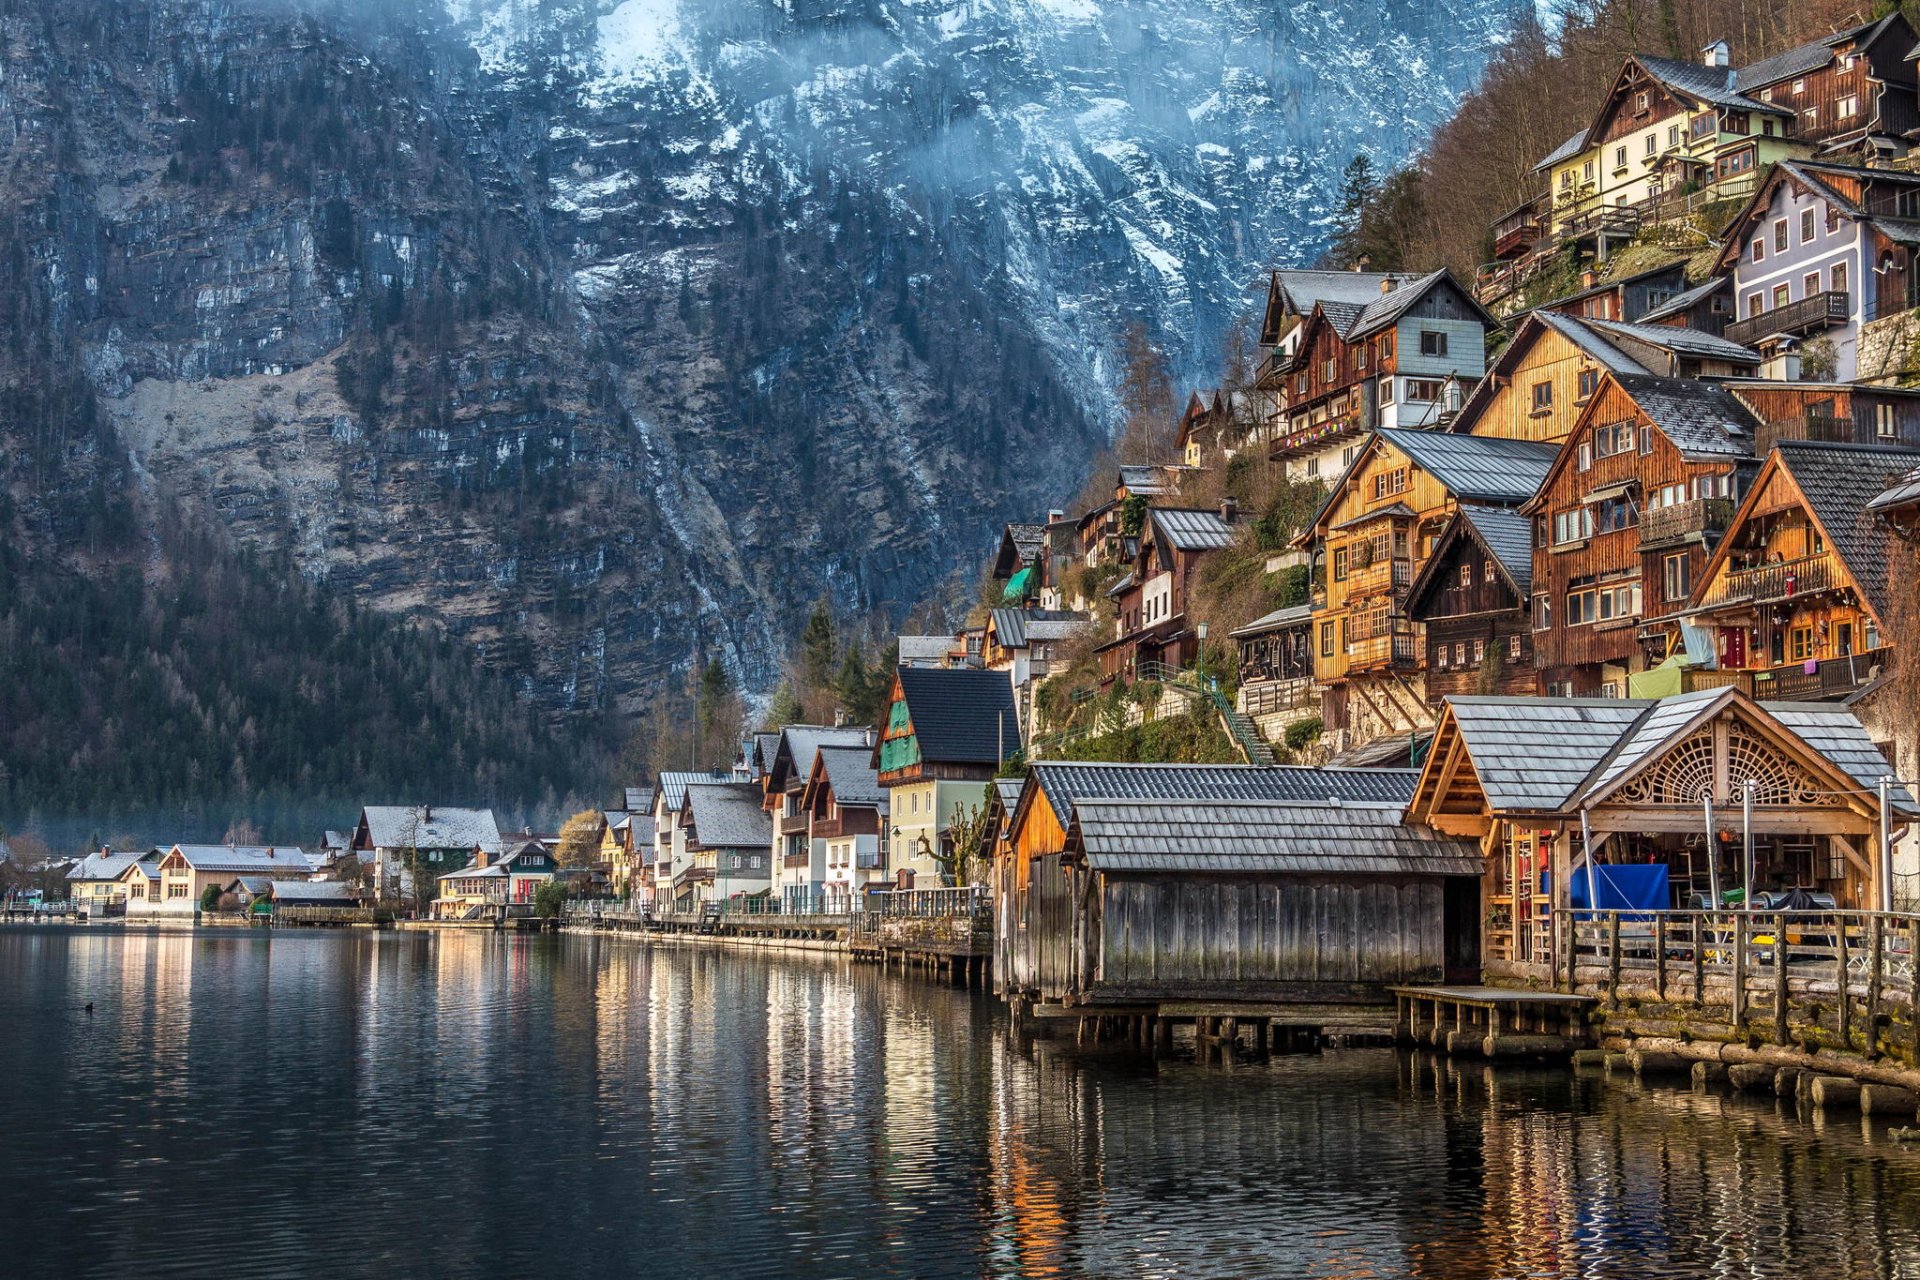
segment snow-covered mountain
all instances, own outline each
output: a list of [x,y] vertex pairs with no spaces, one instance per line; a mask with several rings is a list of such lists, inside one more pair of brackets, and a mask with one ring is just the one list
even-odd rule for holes
[[1000,520],[1031,517],[1079,487],[1090,451],[1116,421],[1117,350],[1126,325],[1143,321],[1187,381],[1207,378],[1223,325],[1250,303],[1262,268],[1317,255],[1341,168],[1360,150],[1391,166],[1442,119],[1531,0],[1391,0],[1375,5],[1230,0],[42,0],[0,7],[0,252],[15,271],[0,381],[13,397],[91,397],[59,435],[20,415],[0,426],[0,481],[13,496],[14,537],[71,552],[86,494],[202,513],[372,606],[432,618],[558,713],[637,708],[697,658],[721,656],[751,688],[771,688],[786,640],[822,595],[846,613],[903,612],[988,549]]

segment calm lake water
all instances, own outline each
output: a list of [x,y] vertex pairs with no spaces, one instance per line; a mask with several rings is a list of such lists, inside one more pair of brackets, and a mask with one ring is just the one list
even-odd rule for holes
[[1920,1151],[1857,1119],[1820,1126],[1766,1102],[1622,1086],[1560,1072],[1491,1070],[1365,1049],[1224,1070],[1081,1056],[1046,1042],[1015,1044],[994,1001],[825,958],[781,958],[609,938],[344,933],[168,935],[43,928],[0,930],[0,1077],[8,1086],[0,1149],[0,1276],[690,1276],[1561,1277],[1920,1277]]

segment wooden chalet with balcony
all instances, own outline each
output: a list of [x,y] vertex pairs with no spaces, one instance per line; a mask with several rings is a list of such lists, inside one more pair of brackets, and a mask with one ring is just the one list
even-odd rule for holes
[[770,863],[774,896],[790,909],[801,909],[817,901],[827,879],[824,844],[816,839],[806,791],[818,753],[827,748],[856,748],[871,755],[873,736],[869,729],[859,726],[790,725],[781,729],[760,778],[762,808],[770,815]]
[[1908,340],[1903,328],[1895,342],[1870,342],[1872,327],[1912,310],[1917,296],[1913,252],[1920,243],[1920,175],[1887,169],[1870,169],[1813,161],[1789,161],[1778,165],[1727,229],[1716,269],[1729,276],[1737,317],[1723,330],[1727,339],[1764,349],[1798,350],[1797,364],[1810,376],[1845,382],[1893,375],[1906,371]]
[[1315,675],[1323,690],[1323,719],[1344,747],[1432,723],[1425,686],[1425,639],[1406,608],[1410,589],[1460,502],[1513,507],[1533,497],[1556,455],[1553,446],[1529,441],[1388,428],[1375,432],[1303,533],[1300,542],[1314,549],[1313,592]]
[[1312,604],[1306,603],[1276,610],[1228,633],[1239,650],[1237,709],[1255,722],[1264,737],[1277,742],[1286,725],[1318,714],[1320,699],[1314,680]]
[[829,899],[850,899],[865,887],[886,878],[888,795],[877,780],[871,745],[823,745],[816,751],[801,801],[809,820],[809,835],[820,851],[819,890]]
[[[1538,981],[1550,977],[1562,958],[1569,907],[1666,909],[1718,906],[1729,890],[1830,893],[1843,910],[1877,905],[1882,875],[1874,839],[1880,816],[1876,785],[1890,767],[1852,711],[1832,705],[1756,702],[1737,689],[1722,687],[1662,699],[1454,698],[1446,704],[1405,820],[1476,841],[1485,855],[1482,902],[1487,977]],[[1753,877],[1748,886],[1744,853],[1742,799],[1752,783]],[[1889,818],[1897,825],[1917,816],[1911,796],[1895,787]]]
[[1538,688],[1526,607],[1531,595],[1532,522],[1512,508],[1459,504],[1409,590],[1407,616],[1424,631],[1426,643],[1426,696],[1434,708],[1450,695],[1532,695]]
[[1629,676],[1666,659],[1677,636],[1679,618],[1754,466],[1751,453],[1759,424],[1746,406],[1721,387],[1698,381],[1610,374],[1583,410],[1538,493],[1521,510],[1535,521],[1531,616],[1535,660],[1548,695],[1624,697]]
[[1103,682],[1132,682],[1143,663],[1179,670],[1190,665],[1199,652],[1199,640],[1187,617],[1187,601],[1197,566],[1206,555],[1230,545],[1241,518],[1231,499],[1219,511],[1174,507],[1149,508],[1131,569],[1111,593],[1116,605],[1115,638],[1096,650]]
[[1736,682],[1755,696],[1773,700],[1842,698],[1855,693],[1886,665],[1889,644],[1887,532],[1867,508],[1889,479],[1920,464],[1920,449],[1786,440],[1775,445],[1701,576],[1687,620],[1711,635],[1713,671],[1700,673],[1705,679]]
[[1472,435],[1556,444],[1567,436],[1608,373],[1639,374],[1650,372],[1585,322],[1549,311],[1535,311],[1522,318],[1486,375],[1469,395],[1453,428]]
[[1347,460],[1346,449],[1378,427],[1435,428],[1453,420],[1469,388],[1485,371],[1486,332],[1497,323],[1448,272],[1438,271],[1409,282],[1384,277],[1379,295],[1366,304],[1320,300],[1300,328],[1296,350],[1284,369],[1273,370],[1284,418],[1270,434],[1270,457],[1287,464],[1289,477],[1325,478],[1332,458]]

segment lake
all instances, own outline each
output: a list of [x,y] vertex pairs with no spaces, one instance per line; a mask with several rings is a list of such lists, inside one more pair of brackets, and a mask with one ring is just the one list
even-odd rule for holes
[[197,934],[31,927],[0,930],[0,1077],[8,1084],[0,1191],[5,1276],[648,1276],[1583,1277],[1920,1277],[1920,1153],[1875,1121],[1799,1119],[1788,1104],[1610,1082],[1561,1070],[1497,1070],[1382,1050],[1333,1051],[1226,1069],[1088,1053],[1013,1037],[995,1000],[827,957],[781,956],[608,937],[342,932],[203,931]]

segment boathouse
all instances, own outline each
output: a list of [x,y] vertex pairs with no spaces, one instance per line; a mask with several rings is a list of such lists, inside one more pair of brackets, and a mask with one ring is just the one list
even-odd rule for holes
[[1852,711],[1832,704],[1758,702],[1732,686],[1661,699],[1452,698],[1446,704],[1407,819],[1477,843],[1483,855],[1484,970],[1490,978],[1544,979],[1552,974],[1572,908],[1712,909],[1799,891],[1843,909],[1884,908],[1892,886],[1881,844],[1920,813],[1906,789],[1893,785],[1883,827],[1878,787],[1891,768]]
[[1040,1001],[1143,1012],[1244,1017],[1296,1005],[1379,1007],[1394,984],[1441,981],[1476,969],[1479,855],[1473,842],[1402,822],[1402,806],[1321,800],[1089,799],[1075,804],[1064,853],[1036,866],[1032,888],[1034,979]]

